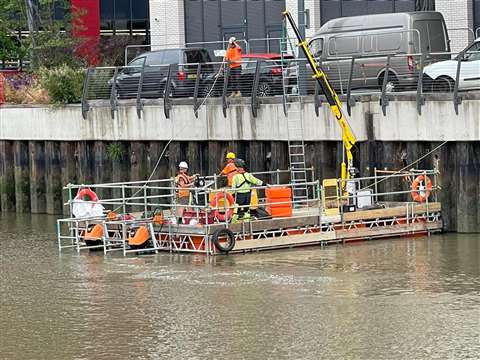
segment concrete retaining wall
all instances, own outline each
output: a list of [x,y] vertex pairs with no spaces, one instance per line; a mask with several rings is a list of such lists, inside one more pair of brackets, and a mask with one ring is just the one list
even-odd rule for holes
[[[60,187],[68,183],[94,183],[116,181],[141,180],[149,176],[160,154],[174,133],[175,140],[170,144],[155,174],[155,178],[173,177],[178,161],[187,160],[193,173],[212,174],[219,171],[227,151],[234,151],[247,160],[251,171],[284,169],[288,167],[286,123],[281,103],[273,99],[262,104],[257,118],[253,118],[246,99],[232,101],[227,118],[223,117],[221,105],[216,99],[201,110],[197,120],[190,105],[182,101],[173,107],[171,119],[165,119],[162,105],[146,105],[142,119],[137,118],[134,106],[120,107],[117,116],[112,121],[109,108],[93,107],[87,120],[82,120],[78,105],[55,110],[38,107],[6,107],[0,109],[0,210],[60,214],[65,197]],[[359,140],[355,150],[355,164],[364,176],[372,175],[374,168],[393,170],[403,167],[402,157],[410,164],[446,140],[451,140],[435,153],[418,163],[417,168],[438,168],[442,174],[439,179],[443,189],[440,198],[443,205],[446,228],[451,231],[468,232],[480,232],[480,100],[466,98],[460,107],[460,115],[456,117],[451,101],[428,102],[423,109],[424,116],[417,117],[414,100],[392,101],[384,118],[375,98],[357,103],[351,120],[352,126]],[[341,135],[326,106],[322,108],[320,116],[316,118],[311,99],[306,99],[304,104],[307,165],[315,167],[317,178],[337,177],[342,154]],[[400,179],[380,190],[404,190],[409,186]],[[118,157],[112,156],[110,149],[113,145],[120,152]]]
[[[93,106],[88,115],[88,120],[82,120],[79,106],[70,106],[54,110],[47,107],[8,107],[0,108],[0,139],[19,140],[50,140],[81,141],[85,140],[126,141],[145,141],[174,139],[180,141],[248,140],[253,141],[287,140],[287,122],[280,99],[263,100],[256,119],[252,115],[248,99],[233,99],[227,111],[227,118],[223,116],[221,102],[217,99],[210,100],[199,110],[199,119],[195,118],[192,105],[188,101],[180,101],[174,104],[169,120],[165,118],[163,106],[159,103],[146,106],[141,120],[137,118],[135,106],[126,104],[120,106],[115,115],[115,119],[111,119],[110,108],[105,106],[97,107]],[[477,99],[473,96],[460,104],[459,116],[455,114],[452,100],[428,100],[422,110],[422,116],[418,115],[415,100],[408,97],[391,102],[384,118],[377,98],[365,97],[352,108],[351,125],[359,141],[365,141],[371,138],[381,141],[480,141],[480,95]],[[341,138],[341,133],[326,103],[320,110],[320,117],[315,117],[313,98],[305,98],[301,106],[304,122],[304,140],[309,141],[318,141],[322,140],[335,141]]]

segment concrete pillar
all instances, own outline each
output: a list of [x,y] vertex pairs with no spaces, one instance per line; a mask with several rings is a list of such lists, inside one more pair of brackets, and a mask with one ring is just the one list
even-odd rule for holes
[[46,185],[46,206],[48,214],[61,214],[63,210],[62,195],[62,182],[60,156],[61,153],[60,148],[60,143],[56,141],[48,141],[45,143]]
[[156,50],[160,48],[171,47],[177,47],[182,46],[185,42],[185,24],[184,1],[160,0],[150,0],[150,18],[151,46],[152,50]]
[[435,5],[436,10],[442,13],[445,19],[451,42],[451,52],[458,52],[464,49],[473,39],[473,35],[471,30],[473,30],[473,0],[436,0]]
[[15,183],[14,170],[13,141],[1,140],[0,143],[0,203],[1,211],[4,212],[15,211]]
[[26,213],[30,212],[30,193],[29,162],[28,141],[16,141],[14,144],[14,165],[15,187],[16,209],[16,213]]
[[[60,142],[60,161],[61,181],[62,187],[70,183],[74,184],[77,183],[77,177],[75,163],[75,147],[76,147],[74,142]],[[69,195],[68,191],[62,191],[62,203],[67,203],[69,200]],[[65,215],[69,214],[69,208],[64,206],[63,211]],[[71,198],[73,199],[76,195],[72,190]]]
[[44,142],[33,141],[29,142],[30,170],[30,193],[31,213],[46,213],[46,199],[45,194],[46,190],[45,177],[45,161]]

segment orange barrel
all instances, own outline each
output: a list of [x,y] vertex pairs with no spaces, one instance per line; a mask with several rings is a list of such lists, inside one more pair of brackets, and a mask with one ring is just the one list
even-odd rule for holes
[[267,205],[266,209],[272,217],[291,217],[293,212],[292,207],[292,189],[288,187],[276,187],[274,188],[267,188],[265,192]]

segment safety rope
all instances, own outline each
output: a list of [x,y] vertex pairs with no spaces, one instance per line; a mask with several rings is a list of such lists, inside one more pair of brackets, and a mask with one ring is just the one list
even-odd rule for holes
[[429,156],[436,151],[442,147],[447,143],[448,143],[448,140],[442,143],[435,148],[416,160],[410,164],[397,171],[394,172],[378,181],[374,182],[374,183],[363,188],[357,191],[361,191],[367,189],[368,189],[379,184],[388,179],[395,176],[396,175],[411,167],[419,162]]
[[[181,129],[174,133],[167,143],[164,147],[161,153],[158,158],[153,170],[150,175],[146,181],[136,192],[125,200],[128,200],[133,198],[146,188],[147,184],[153,177],[158,168],[159,165],[165,154],[167,149],[170,144],[176,137],[180,133],[189,125],[187,121]],[[206,101],[210,96],[219,78],[219,76],[215,76],[215,79],[209,91],[203,100],[200,104],[198,110],[204,105]],[[225,63],[224,59],[220,65],[219,72],[216,74],[218,75],[223,67]],[[120,205],[112,211],[116,212],[124,205]]]

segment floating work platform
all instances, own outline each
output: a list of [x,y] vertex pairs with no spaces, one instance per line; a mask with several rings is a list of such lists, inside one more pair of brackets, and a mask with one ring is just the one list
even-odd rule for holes
[[[281,183],[280,179],[288,175],[288,171],[257,173],[256,176],[274,184],[269,187],[255,187],[258,200],[250,205],[251,219],[232,222],[231,216],[237,206],[227,203],[229,190],[218,186],[218,177],[206,178],[204,186],[191,189],[193,202],[183,216],[183,224],[177,220],[176,188],[173,179],[138,182],[86,185],[68,185],[65,189],[71,193],[68,204],[72,208],[79,199],[75,199],[74,194],[87,188],[98,193],[112,193],[110,197],[87,202],[90,206],[101,205],[114,211],[106,212],[104,216],[84,218],[72,217],[58,220],[58,243],[60,251],[70,247],[78,251],[98,249],[106,253],[119,251],[124,254],[150,252],[195,253],[209,255],[240,253],[313,245],[322,245],[372,239],[436,233],[442,231],[441,205],[437,200],[436,171],[423,170],[378,175],[376,171],[374,177],[353,179],[353,190],[345,195],[339,179],[336,185],[336,194],[317,180],[301,183]],[[406,189],[393,192],[380,192],[379,188],[389,181],[401,178]],[[283,198],[278,201],[267,195],[278,189],[284,194],[292,194],[291,198]],[[410,182],[420,177],[425,180],[425,185],[412,190]],[[295,201],[295,193],[300,187],[307,195]],[[411,197],[418,201],[396,201],[396,199]],[[269,216],[258,208],[280,215]],[[113,193],[124,194],[116,198]],[[284,208],[287,212],[272,209]]]

